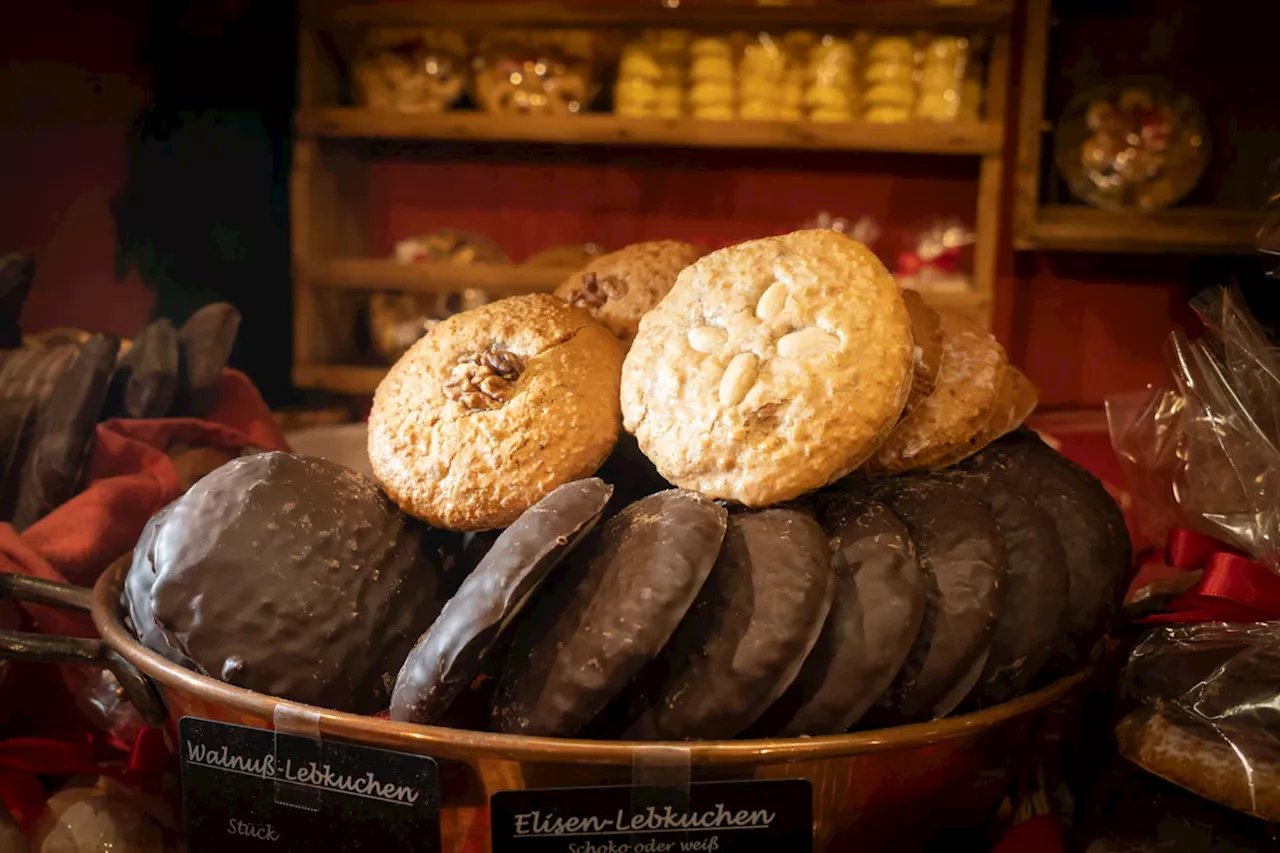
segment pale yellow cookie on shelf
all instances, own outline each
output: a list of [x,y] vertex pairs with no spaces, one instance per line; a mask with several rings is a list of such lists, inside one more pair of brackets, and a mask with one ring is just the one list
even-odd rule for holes
[[910,317],[897,283],[867,246],[835,231],[815,229],[747,242],[709,254],[685,269],[663,301],[643,318],[623,369],[622,398],[625,428],[635,435],[642,450],[670,482],[713,497],[759,507],[794,498],[844,476],[868,458],[898,421],[910,389],[914,351]]

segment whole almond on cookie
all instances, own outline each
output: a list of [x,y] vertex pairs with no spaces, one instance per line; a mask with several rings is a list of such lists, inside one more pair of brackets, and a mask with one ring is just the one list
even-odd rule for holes
[[622,353],[618,341],[584,312],[546,294],[507,298],[448,318],[413,346],[390,370],[378,387],[369,419],[369,458],[377,481],[402,510],[435,526],[455,530],[484,530],[504,527],[559,485],[592,475],[611,452],[619,431],[619,381]]
[[904,417],[867,466],[882,472],[891,473],[943,465],[958,452],[969,449],[988,421],[997,402],[1007,361],[1003,348],[992,336],[970,321],[957,315],[942,313],[940,325],[943,337],[943,348],[941,364],[933,390],[915,409]]
[[633,244],[595,259],[560,285],[555,292],[556,296],[587,311],[627,346],[634,337],[641,317],[658,303],[671,288],[680,272],[704,254],[704,250],[691,244],[675,241],[652,241]]
[[807,230],[745,243],[709,254],[685,269],[663,301],[643,318],[623,368],[622,393],[624,424],[667,481],[709,496],[761,507],[793,498],[838,479],[868,459],[899,419],[910,388],[913,360],[911,321],[897,283],[865,245],[832,230]]

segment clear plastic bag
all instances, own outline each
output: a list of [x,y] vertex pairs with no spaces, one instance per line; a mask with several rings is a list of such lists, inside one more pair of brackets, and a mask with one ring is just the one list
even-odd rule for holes
[[1162,608],[1144,607],[1145,620],[1165,625],[1146,635],[1130,655],[1125,672],[1126,693],[1137,707],[1116,728],[1122,755],[1146,770],[1225,806],[1270,820],[1280,819],[1280,374],[1273,349],[1236,288],[1205,290],[1191,304],[1204,326],[1204,335],[1191,341],[1181,331],[1171,334],[1166,351],[1172,383],[1136,398],[1131,395],[1107,402],[1112,442],[1121,461],[1130,490],[1138,499],[1137,516],[1145,536],[1167,543],[1166,562],[1184,572],[1161,580],[1174,591]]
[[1131,653],[1125,675],[1126,689],[1141,705],[1123,720],[1116,731],[1122,754],[1148,771],[1218,803],[1272,821],[1280,820],[1280,632],[1274,623],[1243,624],[1207,623],[1164,627],[1148,634]]

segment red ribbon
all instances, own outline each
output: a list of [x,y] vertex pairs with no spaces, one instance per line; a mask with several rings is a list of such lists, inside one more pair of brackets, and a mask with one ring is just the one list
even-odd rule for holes
[[1167,545],[1166,559],[1169,565],[1188,570],[1203,569],[1201,580],[1187,592],[1173,601],[1165,613],[1155,614],[1142,620],[1145,624],[1171,624],[1209,622],[1260,622],[1280,620],[1280,576],[1263,564],[1249,559],[1234,549],[1211,537],[1176,527],[1171,533]]
[[40,776],[61,777],[81,775],[105,775],[120,781],[141,784],[167,771],[176,771],[176,756],[169,748],[163,729],[142,729],[134,742],[126,763],[104,763],[95,759],[95,736],[86,730],[61,738],[41,737],[14,738],[0,742],[0,798],[20,828],[26,831],[45,809],[46,792]]
[[960,260],[960,248],[952,247],[942,251],[939,255],[927,260],[915,252],[902,252],[898,257],[895,275],[904,276],[917,275],[924,267],[931,267],[946,273],[953,273],[958,269]]

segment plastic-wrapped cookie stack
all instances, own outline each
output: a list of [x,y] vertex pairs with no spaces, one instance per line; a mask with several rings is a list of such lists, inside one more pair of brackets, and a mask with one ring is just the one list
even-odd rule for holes
[[691,118],[703,120],[732,120],[735,116],[735,74],[733,45],[727,37],[701,37],[694,40],[690,47],[690,66],[688,80],[687,104]]
[[788,57],[781,42],[762,32],[752,39],[744,46],[738,70],[738,117],[747,120],[772,121],[779,120],[784,107],[784,95],[787,76]]
[[854,51],[851,42],[847,39],[828,34],[823,36],[807,48],[804,72],[804,88],[801,100],[807,119],[816,122],[846,122],[852,120],[856,91],[854,77]]
[[916,119],[938,121],[955,121],[960,114],[962,97],[961,93],[969,51],[968,38],[941,35],[932,38],[923,52],[923,62],[919,78],[919,96],[915,106]]
[[614,108],[617,115],[631,117],[677,118],[681,116],[684,97],[684,82],[688,40],[688,32],[679,30],[649,31],[624,47],[619,66],[618,78],[614,93]]
[[867,122],[880,123],[905,122],[912,117],[916,99],[917,50],[911,39],[900,35],[882,35],[870,38],[867,53],[867,64],[864,74],[863,117]]
[[361,105],[368,108],[406,113],[428,113],[441,112],[453,104],[462,93],[466,82],[468,49],[465,37],[461,33],[424,29],[389,28],[373,30],[365,38],[352,68],[357,97]]

